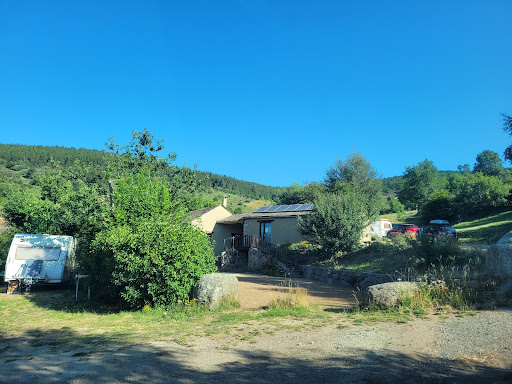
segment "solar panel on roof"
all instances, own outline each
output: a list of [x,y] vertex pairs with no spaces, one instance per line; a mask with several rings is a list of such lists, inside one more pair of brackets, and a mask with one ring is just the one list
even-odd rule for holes
[[256,213],[260,213],[283,212],[288,212],[307,211],[312,210],[313,206],[312,204],[296,204],[292,205],[287,205],[269,206],[265,206],[261,207],[254,211]]

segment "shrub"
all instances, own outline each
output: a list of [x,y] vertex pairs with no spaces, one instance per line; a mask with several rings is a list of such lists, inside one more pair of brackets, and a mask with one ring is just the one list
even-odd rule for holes
[[14,231],[9,229],[10,230],[0,231],[0,271],[4,271],[5,264],[8,254],[10,246],[14,236]]
[[463,259],[465,254],[459,247],[455,241],[436,242],[434,237],[423,234],[417,237],[417,241],[413,243],[413,248],[415,252],[417,265],[438,265],[442,263],[456,263]]
[[188,222],[188,217],[182,207],[171,200],[167,184],[161,180],[152,176],[149,170],[143,169],[139,172],[120,180],[113,195],[113,205],[106,229],[99,233],[93,244],[93,257],[88,266],[89,271],[93,270],[96,283],[104,286],[111,297],[119,295],[130,307],[139,308],[145,305],[156,306],[165,306],[189,299],[192,288],[202,275],[215,271],[215,259],[211,243],[205,233]]
[[303,234],[310,243],[321,248],[325,256],[332,256],[340,252],[347,253],[351,252],[359,247],[362,233],[368,222],[367,210],[361,195],[356,193],[353,189],[349,188],[343,192],[318,194],[314,202],[314,207],[312,212],[303,218],[299,216],[298,223],[299,231]]
[[280,287],[285,291],[285,295],[279,296],[275,299],[269,304],[269,308],[274,309],[280,308],[281,309],[287,310],[295,308],[305,308],[309,306],[309,298],[307,289],[296,285],[295,286],[289,281]]
[[434,194],[432,198],[421,207],[420,214],[423,222],[427,223],[431,220],[436,219],[444,219],[449,221],[453,221],[456,216],[452,201],[449,194],[445,189]]

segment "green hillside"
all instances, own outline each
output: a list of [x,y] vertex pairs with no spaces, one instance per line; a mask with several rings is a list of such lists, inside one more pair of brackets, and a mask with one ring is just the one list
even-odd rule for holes
[[[38,174],[43,173],[52,165],[53,160],[63,166],[69,166],[78,161],[83,164],[92,164],[97,172],[101,172],[105,166],[105,156],[110,154],[100,151],[81,148],[69,148],[54,146],[33,146],[13,144],[0,144],[0,203],[5,194],[6,186],[14,184],[24,188],[30,188],[33,180]],[[277,201],[284,188],[267,186],[252,182],[245,181],[222,175],[198,171],[199,176],[204,180],[203,190],[199,194],[205,205],[219,205],[224,195],[228,196],[228,208],[234,211],[246,212],[252,210],[254,200],[260,202],[255,204],[259,206]],[[169,166],[168,173],[172,174],[175,167]]]

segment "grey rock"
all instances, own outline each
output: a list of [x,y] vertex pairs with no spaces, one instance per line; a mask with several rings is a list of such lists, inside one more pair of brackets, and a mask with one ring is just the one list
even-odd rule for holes
[[235,275],[220,273],[214,273],[212,274],[207,274],[202,276],[197,284],[194,288],[193,294],[199,304],[207,304],[210,310],[216,309],[221,301],[226,298],[238,298],[238,280]]
[[420,284],[415,282],[389,282],[386,283],[369,286],[367,291],[369,295],[367,295],[369,304],[371,304],[386,307],[390,307],[398,304],[403,297],[413,293],[420,288]]
[[250,248],[248,252],[248,269],[255,271],[260,271],[272,268],[272,255],[265,254],[258,249],[254,248]]
[[512,247],[508,245],[502,244],[497,244],[499,245],[494,245],[489,248],[486,255],[486,266],[488,275],[492,277],[504,278],[508,278],[512,277]]
[[499,239],[496,244],[501,245],[512,245],[512,231],[509,231],[509,232]]

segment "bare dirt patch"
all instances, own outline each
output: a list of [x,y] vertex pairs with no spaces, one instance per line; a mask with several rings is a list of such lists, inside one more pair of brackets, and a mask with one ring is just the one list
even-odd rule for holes
[[348,309],[354,306],[357,302],[354,296],[352,289],[324,284],[318,282],[295,278],[289,279],[252,274],[246,274],[236,273],[239,283],[239,301],[242,308],[260,308],[268,306],[270,302],[274,300],[279,296],[286,295],[290,288],[299,287],[307,289],[309,298],[310,305],[315,305],[320,306],[326,309],[337,310]]

